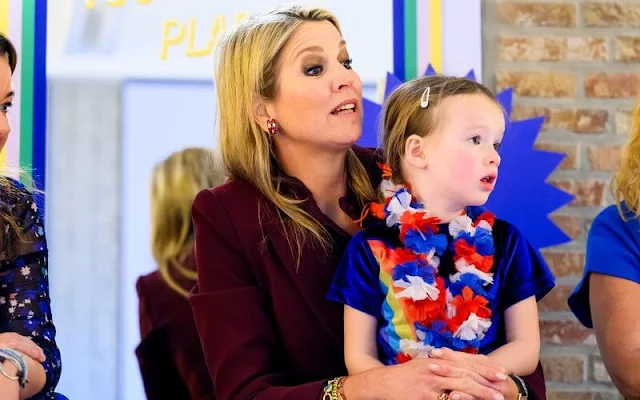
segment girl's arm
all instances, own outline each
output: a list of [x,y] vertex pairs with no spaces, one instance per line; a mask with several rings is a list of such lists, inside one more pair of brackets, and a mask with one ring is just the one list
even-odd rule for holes
[[492,352],[488,356],[506,368],[512,374],[520,376],[525,376],[533,373],[539,363],[540,347],[540,338],[537,303],[534,295],[509,307],[505,312],[506,344]]
[[346,305],[344,307],[344,343],[345,363],[350,375],[384,365],[379,360],[376,340],[377,334],[377,322],[376,318],[368,314]]

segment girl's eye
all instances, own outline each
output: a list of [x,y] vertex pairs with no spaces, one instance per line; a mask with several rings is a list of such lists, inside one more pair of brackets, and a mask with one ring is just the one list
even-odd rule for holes
[[479,145],[481,142],[481,136],[480,138],[479,134],[468,139],[470,142],[476,145]]

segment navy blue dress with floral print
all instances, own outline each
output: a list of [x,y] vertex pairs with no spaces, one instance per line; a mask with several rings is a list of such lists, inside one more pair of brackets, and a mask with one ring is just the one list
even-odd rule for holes
[[3,212],[17,218],[17,222],[22,233],[22,237],[18,238],[9,225],[2,226],[2,247],[0,251],[0,333],[13,332],[29,337],[43,349],[46,359],[43,365],[46,372],[46,384],[42,391],[31,398],[35,400],[54,399],[65,399],[65,397],[53,392],[61,375],[61,361],[60,352],[55,341],[56,332],[52,319],[49,294],[48,267],[47,261],[48,253],[43,222],[31,194],[18,181],[10,181],[18,190],[18,195],[9,200],[0,190],[0,206]]

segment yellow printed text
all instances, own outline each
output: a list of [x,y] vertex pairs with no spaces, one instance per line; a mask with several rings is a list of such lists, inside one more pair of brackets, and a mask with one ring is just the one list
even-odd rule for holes
[[[127,0],[101,0],[104,2],[108,5],[114,7],[119,7],[125,5],[127,2]],[[84,3],[86,7],[87,8],[91,9],[95,8],[95,5],[96,1],[94,0],[85,0]],[[151,0],[136,0],[138,4],[142,4],[144,5],[149,4],[153,1]]]
[[[187,22],[183,22],[171,19],[164,22],[163,26],[160,58],[163,60],[168,60],[172,48],[180,47],[187,57],[203,57],[210,56],[222,34],[226,32],[228,28],[226,16],[220,15],[215,17],[210,23],[210,28],[208,31],[208,36],[198,37],[197,30],[199,22],[194,18],[190,18]],[[236,24],[243,20],[248,14],[246,13],[240,13],[234,18]],[[199,48],[197,43],[200,43]]]

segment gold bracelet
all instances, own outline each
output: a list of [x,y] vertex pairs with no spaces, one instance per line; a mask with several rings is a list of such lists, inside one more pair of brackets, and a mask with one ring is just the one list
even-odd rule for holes
[[346,397],[344,395],[343,383],[346,377],[342,376],[343,377],[338,377],[328,381],[325,385],[323,389],[323,395],[322,400],[346,400]]

